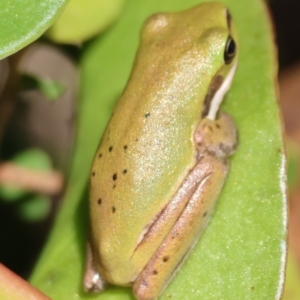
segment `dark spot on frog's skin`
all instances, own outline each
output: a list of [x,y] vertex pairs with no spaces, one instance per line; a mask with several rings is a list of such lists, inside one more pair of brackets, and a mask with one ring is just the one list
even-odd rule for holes
[[208,126],[209,129],[212,133],[213,129],[211,126]]
[[127,173],[127,169],[124,169],[123,172],[123,174],[126,174]]
[[150,117],[150,113],[149,112],[144,115],[145,117],[146,118]]
[[101,158],[102,157],[102,153],[101,152],[98,156],[98,158]]
[[254,290],[256,288],[253,286],[251,286],[251,290]]
[[153,275],[157,275],[158,273],[158,271],[157,270],[153,270],[152,274],[153,272]]
[[128,146],[126,145],[124,145],[123,148],[125,151],[127,150]]
[[220,129],[221,127],[217,122],[216,124],[216,128]]
[[163,262],[167,262],[169,260],[169,256],[164,256],[163,258]]
[[208,213],[207,211],[203,213],[202,217],[206,217]]
[[112,178],[114,181],[117,180],[117,173],[114,173],[112,177]]
[[113,186],[113,189],[115,189],[116,185],[115,183]]
[[102,199],[100,197],[97,202],[100,206],[102,203]]
[[116,211],[116,210],[115,206],[112,206],[112,213],[115,213]]
[[110,153],[111,151],[112,153],[113,148],[111,145],[108,149]]
[[92,175],[93,176],[95,176],[95,172],[93,170]]
[[138,139],[138,138],[136,138],[135,140],[137,143]]

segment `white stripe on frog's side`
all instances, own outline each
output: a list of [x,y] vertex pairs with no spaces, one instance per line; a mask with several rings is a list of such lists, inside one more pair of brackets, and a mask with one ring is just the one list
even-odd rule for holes
[[221,86],[216,92],[211,102],[210,108],[207,117],[208,119],[215,120],[216,116],[217,113],[225,95],[230,88],[232,82],[237,66],[237,62],[236,62],[231,69],[227,76],[223,82]]

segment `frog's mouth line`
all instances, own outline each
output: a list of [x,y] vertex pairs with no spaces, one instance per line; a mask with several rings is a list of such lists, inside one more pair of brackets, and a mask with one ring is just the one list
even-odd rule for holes
[[235,62],[235,63],[230,70],[225,80],[222,76],[218,74],[212,79],[208,93],[206,95],[204,102],[204,109],[202,113],[202,118],[207,118],[215,121],[216,115],[223,100],[226,94],[230,88],[232,82],[237,66],[237,62]]

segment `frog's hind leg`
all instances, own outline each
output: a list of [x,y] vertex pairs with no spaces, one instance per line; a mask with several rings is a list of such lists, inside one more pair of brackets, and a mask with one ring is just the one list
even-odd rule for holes
[[90,243],[88,241],[87,245],[86,260],[86,264],[84,278],[84,290],[88,292],[93,292],[95,293],[104,290],[106,283],[101,277],[96,268],[93,261],[93,255],[91,249]]
[[208,222],[216,201],[219,195],[226,177],[229,167],[228,163],[212,155],[208,155],[200,159],[195,168],[207,170],[206,175],[199,183],[184,209],[178,218],[176,222],[162,243],[143,270],[136,279],[133,287],[136,298],[140,300],[153,300],[158,297],[175,274],[181,264],[200,236],[203,232]]

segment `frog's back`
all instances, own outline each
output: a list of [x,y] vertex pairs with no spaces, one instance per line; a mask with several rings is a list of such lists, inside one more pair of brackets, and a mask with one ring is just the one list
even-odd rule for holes
[[[129,81],[113,114],[101,141],[94,160],[92,171],[90,202],[92,229],[92,247],[97,248],[100,268],[104,268],[111,277],[115,269],[125,268],[123,273],[133,277],[139,272],[137,265],[131,259],[143,232],[161,212],[174,195],[189,172],[196,162],[196,151],[193,137],[196,128],[201,119],[204,99],[212,78],[223,61],[218,57],[212,55],[211,39],[223,38],[221,28],[227,24],[217,24],[221,29],[213,31],[216,26],[212,19],[204,20],[207,10],[215,9],[217,13],[226,15],[226,8],[219,4],[211,4],[180,13],[155,15],[148,20],[142,32],[141,43]],[[128,283],[133,278],[125,279],[110,278],[110,281],[122,284]],[[154,244],[152,249],[140,259],[146,262],[156,249]],[[199,18],[207,25],[195,31],[195,24]],[[219,51],[214,44],[214,51]]]

